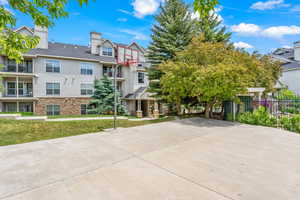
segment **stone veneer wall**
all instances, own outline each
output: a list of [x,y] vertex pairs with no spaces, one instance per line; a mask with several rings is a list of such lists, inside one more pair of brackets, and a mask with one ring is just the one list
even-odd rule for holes
[[81,104],[87,104],[90,102],[91,98],[58,98],[52,97],[54,98],[39,98],[35,106],[35,114],[40,115],[46,115],[46,105],[60,105],[60,114],[63,115],[80,115],[81,113]]

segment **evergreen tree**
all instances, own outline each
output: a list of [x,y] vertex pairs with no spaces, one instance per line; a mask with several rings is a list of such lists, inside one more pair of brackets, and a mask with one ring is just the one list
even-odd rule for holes
[[158,65],[164,61],[174,58],[176,52],[183,50],[190,42],[194,34],[193,20],[191,18],[191,14],[189,10],[188,5],[181,0],[166,0],[164,4],[160,6],[160,10],[159,14],[155,16],[157,23],[153,26],[151,35],[152,41],[149,46],[147,56],[153,66],[149,70],[148,74],[150,81],[150,91],[156,93],[158,97],[161,93],[160,86],[160,79],[163,73],[158,69]]
[[205,41],[210,42],[229,42],[231,36],[231,32],[226,32],[226,27],[221,25],[222,21],[216,12],[219,1],[217,0],[195,0],[194,3],[194,10],[196,14],[199,18],[195,19],[196,23],[196,32],[203,35],[205,39]]
[[210,14],[210,15],[207,20],[200,19],[196,20],[196,32],[203,35],[205,39],[205,41],[210,42],[229,42],[230,38],[231,38],[231,34],[230,32],[226,32],[226,27],[221,25],[222,23],[222,19],[221,21],[218,15],[214,13],[215,14]]
[[[90,103],[90,107],[92,107],[93,108],[89,111],[92,113],[101,114],[109,114],[113,113],[114,109],[114,87],[111,79],[110,79],[106,76],[103,77],[103,78],[99,80],[95,80],[94,85],[94,93],[92,97],[93,98]],[[126,107],[121,104],[120,95],[118,91],[117,93],[117,110],[118,114],[127,114]]]

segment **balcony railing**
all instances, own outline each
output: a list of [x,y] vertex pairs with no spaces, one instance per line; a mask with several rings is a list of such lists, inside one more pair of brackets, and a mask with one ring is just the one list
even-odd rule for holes
[[19,64],[12,60],[8,60],[4,66],[4,68],[0,71],[5,72],[22,73],[33,73],[33,65],[32,60],[25,60],[21,63],[19,63]]
[[[113,72],[104,72],[103,74],[104,76],[113,77],[114,73],[113,75]],[[116,76],[118,78],[123,78],[123,76],[122,72],[118,72]]]
[[19,92],[18,96],[17,94],[17,90],[15,89],[6,89],[3,94],[3,97],[33,97],[33,93],[32,91],[28,91],[22,92],[20,89]]

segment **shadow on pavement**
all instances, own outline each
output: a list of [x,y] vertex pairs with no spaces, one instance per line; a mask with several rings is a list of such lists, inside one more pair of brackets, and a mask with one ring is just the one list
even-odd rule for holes
[[238,124],[231,122],[220,120],[208,119],[196,117],[195,118],[191,118],[175,120],[174,123],[178,123],[180,124],[193,126],[200,127],[208,127],[206,128],[215,127],[225,127],[238,126]]

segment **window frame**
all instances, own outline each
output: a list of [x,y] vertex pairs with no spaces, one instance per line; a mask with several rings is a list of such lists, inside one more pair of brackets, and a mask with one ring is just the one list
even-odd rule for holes
[[[83,96],[92,96],[94,93],[94,84],[92,83],[81,83],[80,86],[80,94]],[[87,87],[85,88],[82,87],[82,85],[91,85],[91,88],[93,89],[88,89]],[[91,93],[88,92],[89,90],[90,92]],[[83,92],[84,91],[86,92]]]
[[[94,73],[94,64],[86,62],[82,62],[81,64],[80,62],[80,74],[83,75],[92,76]],[[91,73],[88,73],[90,69]],[[85,69],[85,73],[83,73],[84,71]]]
[[[48,73],[61,73],[61,61],[60,60],[46,59],[45,62],[45,72]],[[49,63],[50,62],[58,62],[58,71],[55,71],[55,67],[56,69],[57,67],[52,66],[52,71],[47,71],[47,63]]]
[[[137,76],[138,82],[138,84],[145,84],[145,73],[143,72],[138,72]],[[143,79],[142,80],[144,81],[140,82],[140,80],[141,80],[139,75],[142,74],[143,75]]]
[[[50,105],[46,105],[46,112],[47,116],[53,116],[60,115],[61,110],[60,105],[56,104],[48,104]],[[51,108],[49,112],[48,108],[49,106],[52,106],[52,110]],[[56,107],[57,108],[58,106],[58,111],[54,108]]]
[[[61,87],[60,82],[46,82],[46,95],[49,96],[60,96],[61,92]],[[50,89],[48,89],[47,85],[49,84],[58,84],[59,85],[59,89],[55,89],[55,87],[54,87]],[[55,90],[59,90],[59,93],[57,94],[55,94]],[[48,94],[48,90],[52,90],[52,91],[51,95],[49,92]]]
[[[101,49],[101,54],[102,56],[113,57],[114,55],[114,49],[115,48],[111,47],[102,46]],[[111,52],[107,50],[109,50],[110,48]]]

